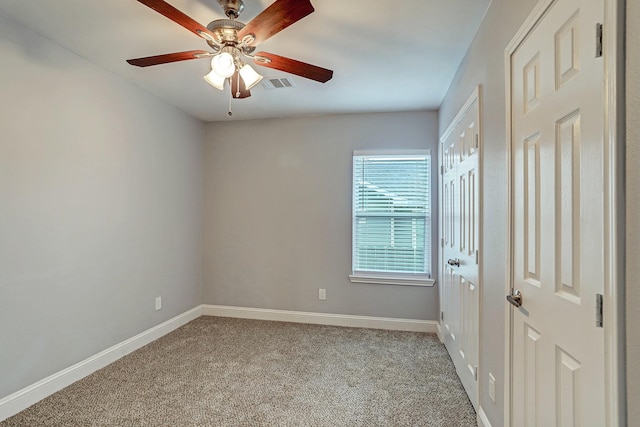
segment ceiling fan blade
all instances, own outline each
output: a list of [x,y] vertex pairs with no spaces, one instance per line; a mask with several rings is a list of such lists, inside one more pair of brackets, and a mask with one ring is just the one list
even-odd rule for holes
[[259,52],[255,54],[254,62],[258,65],[279,70],[323,83],[329,81],[333,75],[333,71],[331,70],[277,55],[265,52]]
[[126,60],[129,64],[140,67],[144,67],[168,63],[186,60],[196,59],[213,56],[211,53],[201,50],[194,50],[192,51],[187,51],[139,58]]
[[203,26],[185,14],[169,4],[162,0],[137,0],[141,3],[147,6],[182,26],[190,31],[206,40],[209,38],[214,39],[214,34],[204,26]]
[[[247,90],[245,84],[243,80],[240,76],[237,70],[231,78],[231,90],[233,98],[240,99],[246,98],[251,96],[250,90]],[[239,84],[239,89],[238,87]]]
[[238,39],[242,40],[245,35],[252,34],[255,39],[248,45],[256,46],[282,30],[315,11],[309,0],[277,0],[252,20],[242,29],[238,33]]

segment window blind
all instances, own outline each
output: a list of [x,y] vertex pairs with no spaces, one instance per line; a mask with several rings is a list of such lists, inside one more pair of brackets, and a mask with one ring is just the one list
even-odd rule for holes
[[391,273],[430,276],[431,225],[430,204],[430,154],[419,155],[353,155],[353,273]]

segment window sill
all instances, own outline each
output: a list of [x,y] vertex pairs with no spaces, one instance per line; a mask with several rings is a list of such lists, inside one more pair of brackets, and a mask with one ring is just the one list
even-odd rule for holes
[[429,287],[434,286],[436,280],[425,278],[415,278],[399,276],[380,276],[357,274],[353,274],[348,276],[352,283],[359,283],[380,284],[391,285],[414,286],[425,286]]

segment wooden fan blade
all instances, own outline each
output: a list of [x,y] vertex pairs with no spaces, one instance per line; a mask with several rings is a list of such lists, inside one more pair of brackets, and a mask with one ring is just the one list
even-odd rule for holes
[[[231,90],[233,98],[240,99],[246,98],[251,96],[250,90],[247,90],[245,84],[243,80],[239,75],[237,70],[231,78]],[[237,87],[239,83],[239,88]]]
[[295,60],[270,53],[264,52],[257,52],[254,60],[257,65],[275,69],[303,77],[323,83],[329,81],[333,75],[333,71],[328,69]]
[[242,29],[238,33],[238,39],[242,40],[245,35],[252,34],[255,39],[249,45],[256,46],[282,30],[315,11],[309,0],[277,0],[252,20]]
[[140,67],[144,67],[168,63],[186,60],[197,59],[205,57],[210,57],[211,53],[201,50],[195,50],[191,51],[187,51],[140,58],[126,60],[129,64]]
[[214,34],[204,26],[203,26],[185,14],[169,4],[162,0],[137,0],[141,3],[147,6],[182,26],[202,38],[207,39],[207,36],[203,36],[202,33],[206,34],[212,38],[214,38]]

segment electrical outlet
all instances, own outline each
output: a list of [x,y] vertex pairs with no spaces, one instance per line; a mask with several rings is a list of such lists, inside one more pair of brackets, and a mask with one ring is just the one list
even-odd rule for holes
[[490,372],[489,374],[489,396],[490,400],[494,403],[496,402],[495,391],[495,381],[496,381],[494,377]]
[[326,300],[326,289],[319,288],[319,300]]
[[162,301],[160,296],[155,298],[155,309],[156,311],[161,309],[162,307]]

